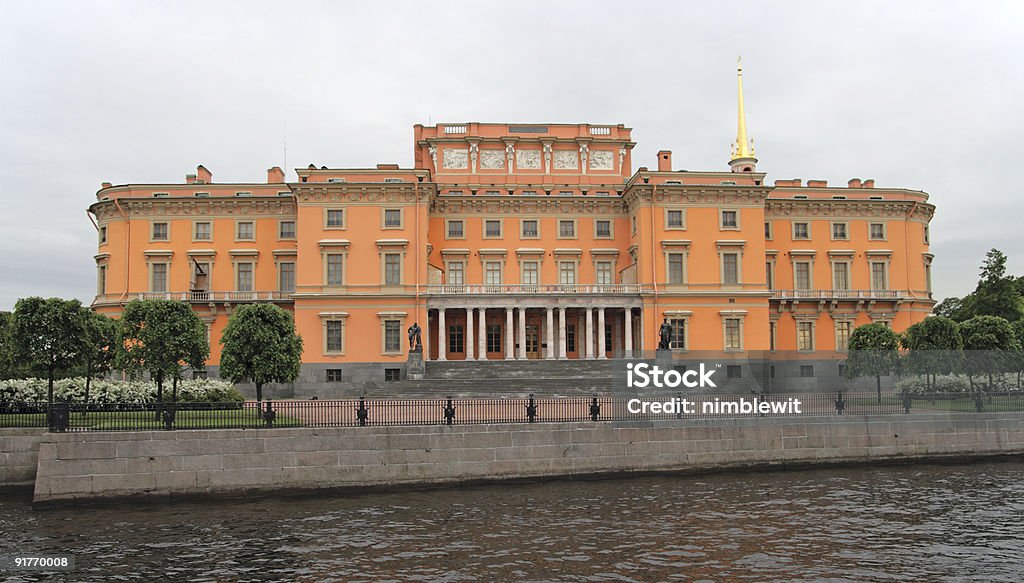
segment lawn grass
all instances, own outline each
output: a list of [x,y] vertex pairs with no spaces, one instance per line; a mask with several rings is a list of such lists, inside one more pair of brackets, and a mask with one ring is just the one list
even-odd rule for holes
[[[265,423],[259,411],[252,408],[243,409],[209,410],[204,411],[182,410],[177,411],[174,425],[175,429],[249,428],[264,427]],[[125,412],[90,412],[84,415],[76,411],[69,415],[69,425],[73,428],[89,428],[93,430],[132,430],[165,429],[164,423],[158,420],[154,411],[129,411]],[[46,413],[8,414],[0,414],[0,427],[46,427]],[[278,414],[274,421],[274,426],[287,427],[296,427],[304,425],[299,419]]]

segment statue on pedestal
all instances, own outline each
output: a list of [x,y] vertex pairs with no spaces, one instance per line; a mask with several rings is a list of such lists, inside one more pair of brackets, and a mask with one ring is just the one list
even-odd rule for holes
[[410,351],[415,351],[422,350],[421,335],[421,329],[415,321],[408,329],[408,336],[410,347]]
[[666,350],[670,349],[672,326],[665,317],[659,329],[659,337],[658,350]]

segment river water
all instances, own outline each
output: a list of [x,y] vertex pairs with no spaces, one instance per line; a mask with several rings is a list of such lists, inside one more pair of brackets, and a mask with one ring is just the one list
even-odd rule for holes
[[0,581],[211,581],[775,581],[1024,581],[1024,461],[685,476],[665,476],[599,481],[559,481],[429,491],[185,503],[31,510],[26,491],[0,492],[0,554],[74,554],[77,568],[67,573],[0,572]]

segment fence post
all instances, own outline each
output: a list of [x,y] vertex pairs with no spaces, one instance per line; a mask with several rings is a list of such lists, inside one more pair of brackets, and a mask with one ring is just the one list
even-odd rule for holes
[[445,420],[447,425],[452,425],[455,418],[455,407],[452,398],[448,397],[446,405],[444,408],[444,414]]
[[359,426],[366,426],[368,417],[368,411],[365,404],[365,396],[360,396],[359,400],[359,404],[357,408],[357,417]]
[[839,392],[835,401],[835,409],[837,415],[843,415],[845,408],[845,403],[842,392]]
[[164,426],[164,429],[169,431],[174,429],[176,413],[176,403],[172,403],[162,411],[162,418]]
[[537,412],[537,407],[535,401],[534,394],[531,393],[529,396],[529,402],[526,408],[527,417],[529,423],[534,423],[536,418]]
[[590,416],[592,421],[597,421],[600,415],[600,411],[601,409],[596,396],[594,396],[591,403],[589,410],[590,410]]
[[69,426],[69,419],[70,413],[68,403],[56,402],[52,404],[50,414],[50,431],[55,432],[66,432]]
[[263,417],[266,427],[269,428],[273,427],[274,422],[276,417],[276,413],[273,409],[272,404],[272,400],[268,398],[266,402],[266,409],[263,413]]

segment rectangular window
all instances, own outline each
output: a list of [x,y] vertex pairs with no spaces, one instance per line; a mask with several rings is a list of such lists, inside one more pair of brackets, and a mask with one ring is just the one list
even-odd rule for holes
[[106,272],[107,268],[105,264],[98,267],[97,280],[97,294],[101,295],[105,294],[106,286]]
[[847,223],[832,223],[832,240],[848,240],[848,227]]
[[564,238],[571,238],[575,237],[575,221],[571,220],[559,220],[559,237]]
[[684,284],[684,253],[668,253],[668,284]]
[[765,222],[764,225],[764,233],[765,239],[769,240],[772,239],[772,224],[769,222]]
[[279,239],[296,239],[296,225],[295,221],[279,221]]
[[538,221],[534,219],[528,219],[521,222],[522,231],[521,232],[521,237],[525,239],[533,239],[539,237],[539,232]]
[[737,379],[742,378],[742,369],[741,365],[726,365],[726,378],[731,379]]
[[341,209],[328,209],[326,212],[326,228],[340,228],[344,227],[344,211]]
[[849,264],[845,262],[837,262],[833,264],[833,290],[850,290],[849,273]]
[[720,227],[723,229],[734,229],[738,228],[738,213],[734,210],[723,210],[720,215],[721,221]]
[[464,229],[464,225],[462,220],[449,220],[447,230],[448,238],[462,238],[465,236]]
[[385,272],[384,285],[401,285],[401,255],[397,253],[387,253],[384,258],[385,268]]
[[326,369],[326,382],[331,383],[335,383],[342,382],[343,377],[342,374],[342,369],[332,368],[334,369]]
[[870,262],[871,272],[871,290],[887,290],[887,275],[886,270],[887,264],[884,262]]
[[384,228],[400,228],[402,225],[402,213],[401,209],[384,209]]
[[768,261],[770,262],[766,262],[766,285],[769,290],[775,289],[774,282],[774,262]]
[[804,261],[799,261],[794,263],[795,283],[795,288],[798,290],[811,290],[811,275],[810,262]]
[[384,368],[384,382],[396,382],[400,381],[400,368]]
[[806,240],[810,238],[809,224],[805,222],[794,222],[793,225],[793,240]]
[[328,254],[326,257],[327,270],[326,277],[326,285],[339,286],[343,284],[343,262],[344,256],[341,254]]
[[773,321],[769,323],[769,351],[776,351],[776,337],[777,327],[776,322]]
[[169,225],[165,222],[154,222],[152,225],[152,234],[151,239],[155,241],[166,241],[169,237]]
[[522,264],[522,284],[527,285],[539,285],[539,265],[537,261],[527,261]]
[[498,219],[489,219],[485,221],[485,237],[492,238],[500,238],[502,235],[502,222]]
[[595,238],[611,238],[611,221],[602,219],[595,221]]
[[599,261],[596,265],[596,283],[602,285],[608,285],[613,283],[612,272],[612,263],[609,261]]
[[211,223],[207,222],[196,222],[194,225],[194,240],[199,241],[207,241],[212,240]]
[[[930,244],[930,228],[927,224],[923,228],[923,240],[926,245]],[[105,240],[105,231],[104,233],[104,242]]]
[[488,324],[486,328],[486,348],[487,352],[496,353],[500,353],[502,350],[502,326],[497,324]]
[[107,228],[108,227],[104,226],[99,228],[99,244],[101,245],[107,243]]
[[295,262],[281,262],[279,265],[279,290],[283,292],[295,292]]
[[326,322],[326,343],[325,352],[334,352],[339,353],[343,351],[343,321],[337,320],[330,320]]
[[686,319],[671,319],[669,322],[671,326],[670,341],[670,349],[686,349]]
[[727,318],[725,321],[725,350],[741,350],[742,346],[741,339],[741,321],[737,318]]
[[250,221],[241,221],[237,223],[236,238],[238,240],[254,240],[254,224]]
[[563,285],[572,285],[576,283],[576,263],[573,261],[561,261],[559,264],[559,282]]
[[209,291],[210,285],[210,278],[211,264],[208,262],[200,262],[193,260],[192,267],[192,273],[191,290],[197,292],[202,292]]
[[847,351],[852,327],[852,323],[847,321],[841,321],[835,323],[836,329],[836,351]]
[[671,209],[666,211],[666,226],[670,229],[680,229],[684,228],[684,210],[673,210]]
[[813,365],[800,365],[800,376],[806,378],[810,378],[814,377],[814,369]]
[[612,351],[613,333],[613,328],[610,323],[606,323],[604,331],[605,353]]
[[869,239],[874,240],[885,240],[886,236],[885,231],[885,223],[870,223],[869,226]]
[[501,278],[501,261],[487,261],[485,264],[485,283],[488,285],[499,285],[502,283]]
[[797,349],[803,351],[812,351],[814,348],[814,337],[813,339],[814,326],[813,322],[802,321],[797,323]]
[[575,324],[567,323],[566,326],[566,348],[567,352],[576,352],[576,335]]
[[164,263],[153,263],[151,266],[151,291],[160,293],[168,291],[168,264]]
[[460,324],[453,324],[449,325],[448,342],[448,353],[464,353],[464,326]]
[[253,291],[253,263],[248,262],[237,263],[237,291]]
[[722,253],[723,285],[736,285],[739,283],[738,262],[738,254],[734,253]]
[[385,320],[384,325],[384,350],[389,353],[394,352],[399,352],[401,349],[401,322],[398,320]]
[[451,285],[464,285],[464,264],[460,261],[453,261],[448,263],[447,283]]

